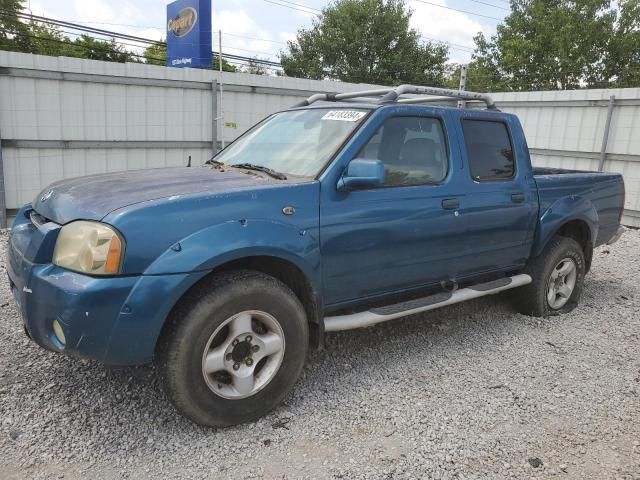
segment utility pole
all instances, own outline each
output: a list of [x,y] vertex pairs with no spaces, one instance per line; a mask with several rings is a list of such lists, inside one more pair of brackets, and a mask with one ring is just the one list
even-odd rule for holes
[[222,77],[223,69],[222,44],[222,34],[220,29],[219,31],[219,63],[220,81],[219,85],[220,95],[220,115],[219,117],[221,121],[221,146],[223,150],[225,148],[224,131],[224,115],[223,92],[223,81]]
[[[469,67],[466,65],[461,65],[460,72],[459,91],[461,92],[466,90],[467,68]],[[458,100],[457,105],[458,108],[465,108],[466,104],[467,103],[463,100]]]

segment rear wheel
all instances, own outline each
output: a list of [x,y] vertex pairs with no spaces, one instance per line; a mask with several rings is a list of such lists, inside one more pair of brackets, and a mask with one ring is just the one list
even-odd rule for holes
[[219,275],[190,294],[173,313],[159,345],[158,364],[169,398],[181,413],[196,423],[208,426],[226,426],[256,420],[278,405],[293,385],[301,372],[307,351],[308,329],[304,308],[288,287],[275,278],[254,271],[236,271]]
[[555,236],[549,243],[540,256],[531,258],[524,272],[532,277],[533,282],[514,291],[517,310],[524,314],[540,317],[560,314],[569,312],[575,308],[581,296],[586,268],[583,250],[575,240],[565,237]]

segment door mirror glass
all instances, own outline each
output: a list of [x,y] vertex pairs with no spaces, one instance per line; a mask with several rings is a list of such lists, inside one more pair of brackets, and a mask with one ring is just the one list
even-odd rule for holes
[[352,160],[349,164],[346,171],[342,177],[338,182],[337,188],[339,191],[352,190],[362,188],[368,188],[378,186],[384,184],[385,178],[385,172],[383,163],[379,160],[374,160],[358,158]]

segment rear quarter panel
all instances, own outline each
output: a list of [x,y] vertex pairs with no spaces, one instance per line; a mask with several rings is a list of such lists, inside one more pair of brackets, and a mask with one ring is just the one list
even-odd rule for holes
[[594,247],[603,244],[611,238],[618,228],[624,193],[624,184],[620,174],[593,172],[571,172],[555,170],[534,169],[534,177],[537,185],[540,205],[540,220],[533,255],[539,254],[550,237],[564,224],[573,220],[584,220],[589,226]]

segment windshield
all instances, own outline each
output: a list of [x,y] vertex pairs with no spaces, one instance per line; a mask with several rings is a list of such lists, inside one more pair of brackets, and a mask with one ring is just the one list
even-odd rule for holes
[[248,131],[216,156],[215,160],[229,165],[250,164],[261,166],[286,174],[305,176],[316,176],[336,151],[367,115],[367,110],[357,109],[326,109],[322,108],[281,112],[270,117]]

